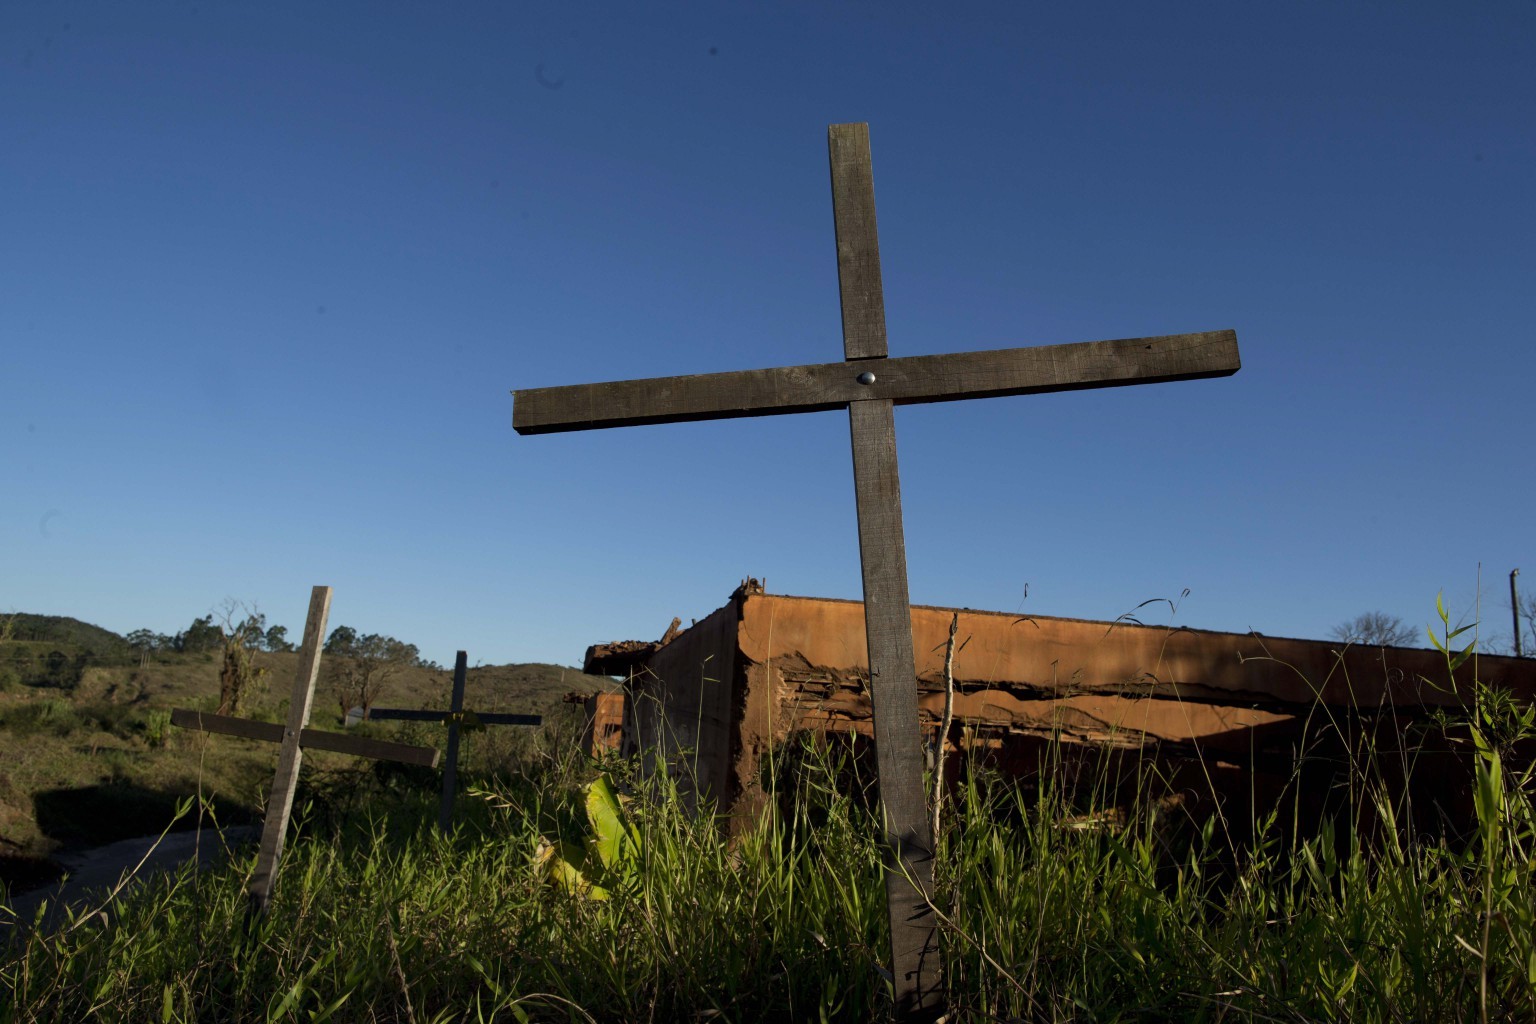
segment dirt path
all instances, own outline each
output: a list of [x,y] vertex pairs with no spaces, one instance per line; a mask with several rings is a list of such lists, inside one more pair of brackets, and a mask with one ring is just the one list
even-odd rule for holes
[[49,906],[41,924],[46,929],[64,921],[64,908],[90,909],[102,903],[125,874],[144,862],[125,889],[158,872],[172,870],[194,858],[200,870],[224,861],[226,848],[237,849],[259,838],[259,826],[239,826],[218,830],[197,830],[133,838],[86,850],[58,854],[54,858],[69,872],[62,880],[17,895],[8,903],[16,918],[0,908],[0,941],[31,923],[39,907],[46,901]]

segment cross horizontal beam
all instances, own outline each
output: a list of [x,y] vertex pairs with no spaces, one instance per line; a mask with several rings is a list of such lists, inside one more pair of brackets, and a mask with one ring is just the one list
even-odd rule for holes
[[[300,733],[299,746],[305,749],[317,749],[358,756],[435,767],[439,756],[437,749],[333,733],[305,727]],[[171,722],[179,727],[272,742],[282,742],[286,730],[282,725],[184,709],[173,709]]]
[[[653,423],[663,423],[841,409],[860,400],[887,399],[899,405],[1030,394],[1226,376],[1241,368],[1234,330],[911,357],[881,358],[791,367],[519,390],[514,391],[514,429],[524,435]],[[875,379],[865,384],[858,377],[867,371]]]
[[[454,716],[454,712],[427,710],[371,708],[366,716],[371,720],[423,721],[443,724],[450,723]],[[507,713],[489,713],[465,711],[463,715],[463,724],[538,726],[542,724],[542,715]]]

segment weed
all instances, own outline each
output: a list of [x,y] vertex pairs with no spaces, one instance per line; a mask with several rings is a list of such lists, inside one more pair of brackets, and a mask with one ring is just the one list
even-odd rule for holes
[[148,711],[144,721],[144,736],[146,744],[152,749],[163,749],[169,741],[171,722],[171,714],[169,710],[160,709]]

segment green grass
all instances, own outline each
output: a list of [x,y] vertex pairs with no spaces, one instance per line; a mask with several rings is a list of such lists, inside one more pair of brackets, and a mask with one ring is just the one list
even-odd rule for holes
[[[295,827],[269,914],[249,918],[243,897],[255,853],[242,853],[222,870],[155,878],[53,932],[29,931],[0,955],[0,1024],[54,1020],[375,1022],[526,1021],[869,1021],[889,1018],[885,910],[876,819],[852,745],[825,738],[776,752],[777,810],[729,838],[712,820],[689,820],[675,791],[626,762],[591,763],[573,753],[569,733],[542,737],[495,729],[470,734],[455,834],[437,833],[432,775],[316,758],[307,762]],[[1301,801],[1282,802],[1245,823],[1151,799],[1119,806],[1124,756],[1064,765],[1070,753],[1051,747],[1038,787],[1021,787],[974,763],[946,805],[935,875],[935,903],[951,1019],[972,1021],[1441,1022],[1536,1020],[1536,825],[1529,751],[1536,738],[1536,711],[1480,688],[1464,714],[1431,725],[1470,769],[1475,814],[1462,828],[1419,833],[1400,784],[1402,754],[1322,712],[1351,765],[1327,818],[1302,821]],[[604,879],[610,898],[590,899],[553,885],[534,857],[542,839],[577,838],[586,826],[582,785],[602,771],[633,796],[623,812],[637,835],[634,859]],[[1157,765],[1138,761],[1142,794],[1155,793]],[[1465,660],[1447,626],[1446,665]],[[52,710],[28,711],[43,738]]]
[[[116,900],[106,915],[10,949],[0,980],[17,998],[0,1006],[0,1021],[390,1021],[881,1020],[888,1010],[880,964],[886,929],[873,810],[832,782],[850,774],[838,743],[801,752],[776,814],[728,842],[711,822],[688,820],[673,792],[639,782],[632,765],[608,764],[636,793],[627,810],[641,838],[633,877],[607,900],[581,899],[552,886],[531,867],[537,839],[580,826],[580,785],[597,767],[529,745],[501,754],[496,775],[481,778],[451,839],[435,833],[431,785],[366,769],[312,778],[269,915],[253,923],[243,911],[249,854],[222,871],[160,879]],[[1095,815],[1047,784],[1036,798],[981,770],[970,775],[946,813],[936,880],[944,963],[954,1019],[1050,1021],[1527,1021],[1536,1016],[1536,921],[1531,920],[1536,829],[1529,781],[1505,770],[1505,753],[1532,736],[1531,712],[1483,696],[1467,724],[1480,737],[1476,831],[1460,844],[1421,841],[1395,819],[1397,804],[1364,773],[1347,814],[1311,834],[1277,818],[1255,823],[1257,842],[1234,852],[1216,818],[1180,832],[1150,805],[1126,816]],[[1380,825],[1364,840],[1346,826],[1368,808]]]

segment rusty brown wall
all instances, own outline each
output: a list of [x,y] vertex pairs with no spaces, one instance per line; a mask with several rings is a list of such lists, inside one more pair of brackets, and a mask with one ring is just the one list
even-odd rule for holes
[[[1452,705],[1460,702],[1447,677],[1444,658],[1433,650],[1351,647],[1340,656],[1338,643],[1225,633],[961,610],[957,638],[969,641],[955,658],[955,679],[979,686],[998,684],[1037,697],[1096,692],[1241,703],[1311,705],[1317,701],[1337,706]],[[742,599],[742,654],[755,665],[779,658],[841,672],[864,670],[867,662],[862,605],[858,602],[751,594]],[[941,679],[943,655],[952,609],[913,607],[914,644],[919,678],[931,684]],[[1536,692],[1536,668],[1531,660],[1483,656],[1477,674],[1490,685],[1505,686],[1529,700]],[[1470,664],[1459,674],[1460,693],[1467,694],[1472,675]]]
[[[1456,704],[1469,691],[1470,665],[1452,687],[1443,656],[1431,650],[1356,648],[1341,651],[1335,643],[987,612],[959,611],[954,727],[945,746],[987,752],[1021,774],[1054,744],[1121,749],[1138,767],[1149,749],[1172,780],[1189,775],[1227,779],[1230,791],[1255,796],[1293,789],[1300,749],[1310,750],[1308,770],[1349,771],[1350,746],[1366,736],[1392,750],[1408,742],[1395,711]],[[723,608],[645,656],[631,683],[625,728],[625,748],[657,750],[692,807],[710,799],[719,807],[749,812],[762,801],[756,785],[764,753],[799,730],[871,732],[863,610],[860,602],[768,595],[742,590]],[[913,625],[923,727],[933,738],[941,712],[943,655],[952,609],[914,607]],[[1536,661],[1482,657],[1478,677],[1530,700],[1536,693]],[[1334,737],[1320,743],[1315,726],[1332,724]],[[1454,789],[1462,786],[1448,769],[1439,781]]]
[[591,695],[586,702],[587,725],[586,736],[587,746],[592,757],[598,757],[609,751],[617,751],[622,747],[626,709],[625,693],[600,691]]
[[[1348,772],[1349,746],[1367,735],[1385,750],[1405,743],[1394,717],[1373,711],[1454,705],[1470,692],[1471,665],[1452,687],[1443,655],[1431,650],[1350,648],[1326,642],[960,610],[954,671],[956,728],[949,736],[951,750],[962,735],[1022,765],[1049,739],[1090,747],[1158,751],[1171,778],[1186,772],[1229,774],[1231,791],[1251,794],[1286,791],[1297,767],[1296,751],[1308,746],[1316,763],[1332,759],[1334,769]],[[730,780],[732,793],[754,804],[751,784],[766,746],[801,730],[871,732],[863,610],[859,602],[750,594],[736,598],[743,715]],[[923,727],[934,732],[941,714],[944,647],[953,610],[915,606],[913,625]],[[1478,677],[1529,699],[1536,693],[1536,662],[1497,657],[1479,659]],[[1321,723],[1336,726],[1325,747],[1315,738]]]

